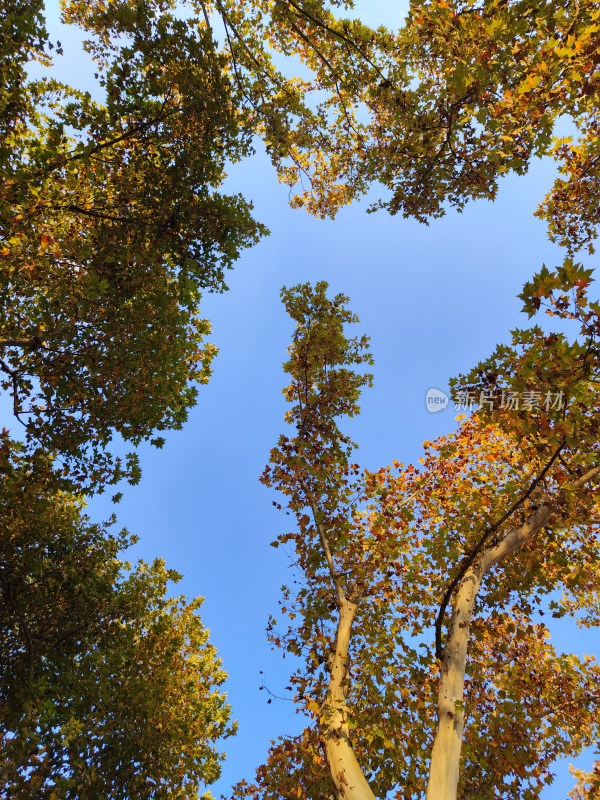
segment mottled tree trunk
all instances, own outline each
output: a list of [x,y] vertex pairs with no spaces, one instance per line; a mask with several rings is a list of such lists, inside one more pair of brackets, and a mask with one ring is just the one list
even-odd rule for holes
[[320,714],[320,735],[324,745],[331,774],[340,798],[344,800],[376,800],[356,758],[350,742],[346,706],[348,663],[348,654],[351,631],[357,608],[356,604],[344,600],[340,605],[339,616],[331,667],[330,679],[327,695]]
[[492,567],[517,550],[533,537],[547,522],[550,512],[549,506],[541,505],[522,525],[509,531],[498,544],[484,550],[462,579],[456,594],[442,661],[438,692],[438,727],[433,745],[426,800],[457,800],[457,790],[460,772],[460,761],[464,724],[463,696],[470,623],[476,599],[483,577]]
[[480,587],[482,574],[481,566],[477,565],[467,572],[461,583],[456,597],[442,662],[438,690],[438,727],[432,751],[427,796],[427,800],[456,800],[464,722],[463,700],[467,650],[470,624],[476,597]]
[[[485,574],[494,566],[518,550],[529,541],[547,524],[551,511],[550,504],[542,503],[522,524],[510,530],[498,543],[483,550],[465,574],[456,594],[442,661],[438,693],[438,725],[431,756],[426,800],[457,800],[464,721],[463,697],[470,624],[478,592]],[[358,605],[347,600],[336,580],[339,615],[328,692],[319,717],[320,736],[324,745],[331,774],[340,800],[376,800],[356,758],[350,742],[346,703],[349,661],[349,645],[352,628]],[[600,474],[600,467],[594,467],[570,486],[571,490],[580,488]],[[334,577],[329,550],[325,547]]]

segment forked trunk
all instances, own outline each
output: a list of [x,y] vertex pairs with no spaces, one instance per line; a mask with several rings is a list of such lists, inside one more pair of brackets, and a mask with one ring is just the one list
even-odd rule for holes
[[477,595],[484,575],[495,565],[518,550],[538,532],[547,522],[550,512],[549,506],[541,505],[523,524],[509,531],[499,543],[484,550],[462,579],[457,592],[443,656],[438,692],[438,727],[433,745],[426,800],[456,800],[459,777],[464,721],[463,696],[470,623]]
[[[438,727],[433,746],[426,800],[456,800],[458,787],[464,723],[463,697],[470,624],[478,592],[485,574],[494,566],[518,550],[546,525],[550,514],[550,506],[543,502],[523,524],[509,531],[500,542],[485,549],[464,575],[456,595],[444,652],[438,691]],[[340,800],[377,800],[370,787],[357,761],[350,742],[346,699],[348,683],[349,643],[357,605],[347,600],[338,585],[339,616],[327,695],[319,716],[319,733],[325,749],[330,771]],[[579,489],[600,474],[600,467],[595,467],[573,483],[570,489]]]

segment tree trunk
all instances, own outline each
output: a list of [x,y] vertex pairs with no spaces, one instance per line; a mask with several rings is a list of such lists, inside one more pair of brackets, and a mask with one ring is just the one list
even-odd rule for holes
[[[523,524],[510,530],[500,542],[485,549],[467,571],[458,587],[444,652],[438,691],[438,727],[433,746],[426,800],[457,800],[457,794],[464,723],[463,697],[470,624],[478,592],[485,574],[494,566],[518,550],[546,525],[551,511],[549,503],[542,503]],[[320,531],[337,592],[339,613],[328,691],[319,716],[319,732],[326,754],[331,775],[340,800],[377,800],[370,787],[356,758],[350,742],[346,699],[348,683],[349,645],[352,628],[358,605],[347,600],[337,580],[324,534]],[[600,475],[600,467],[594,467],[578,479],[568,488],[572,490],[582,488],[586,483]]]
[[474,565],[465,575],[460,585],[455,601],[442,663],[438,691],[438,727],[432,751],[426,800],[456,800],[464,724],[463,700],[467,650],[470,624],[476,597],[480,587],[483,572],[480,563]]
[[495,565],[519,549],[537,533],[547,522],[550,512],[549,506],[544,504],[539,507],[523,524],[509,531],[499,543],[484,550],[462,579],[457,592],[443,656],[438,691],[438,727],[433,745],[426,800],[457,800],[457,794],[464,723],[463,696],[470,623],[477,595],[484,575]]
[[331,774],[341,800],[377,800],[374,795],[357,761],[350,742],[346,703],[348,663],[348,652],[352,626],[358,605],[345,600],[340,605],[340,609],[327,696],[321,710],[319,722],[320,736],[324,745]]

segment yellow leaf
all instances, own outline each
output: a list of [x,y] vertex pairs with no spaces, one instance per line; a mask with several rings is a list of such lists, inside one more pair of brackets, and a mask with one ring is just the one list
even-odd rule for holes
[[316,701],[312,700],[309,700],[307,704],[307,710],[316,714],[318,714],[320,709],[319,705]]

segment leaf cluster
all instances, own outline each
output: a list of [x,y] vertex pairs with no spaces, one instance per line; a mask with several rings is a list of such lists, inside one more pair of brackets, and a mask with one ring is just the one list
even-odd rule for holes
[[2,497],[0,559],[0,746],[2,751],[0,782],[4,796],[51,800],[90,798],[199,798],[199,787],[218,778],[222,755],[215,747],[216,741],[231,734],[230,711],[221,688],[225,676],[198,614],[201,598],[192,601],[168,595],[168,586],[180,578],[161,561],[129,567],[120,554],[134,540],[124,531],[114,534],[106,527],[92,524],[83,512],[81,499],[64,491],[48,460],[28,458],[3,437],[0,483]]
[[223,291],[225,273],[242,251],[266,231],[252,219],[249,205],[240,197],[219,192],[227,160],[238,160],[250,151],[249,130],[206,23],[192,15],[182,20],[173,3],[72,3],[64,4],[64,21],[82,27],[89,37],[87,48],[96,62],[98,83],[94,96],[53,80],[48,48],[44,52],[51,76],[33,79],[25,71],[35,54],[32,28],[43,43],[46,38],[39,8],[30,3],[19,18],[19,36],[2,38],[3,57],[16,99],[6,101],[13,111],[0,164],[3,189],[0,195],[0,255],[3,264],[0,282],[0,361],[2,389],[11,394],[15,416],[23,423],[29,447],[59,454],[74,485],[92,489],[125,476],[135,483],[138,469],[134,459],[128,464],[110,454],[110,442],[116,436],[136,445],[158,432],[181,427],[195,401],[197,386],[207,381],[215,348],[204,340],[211,328],[198,312],[202,291]]

